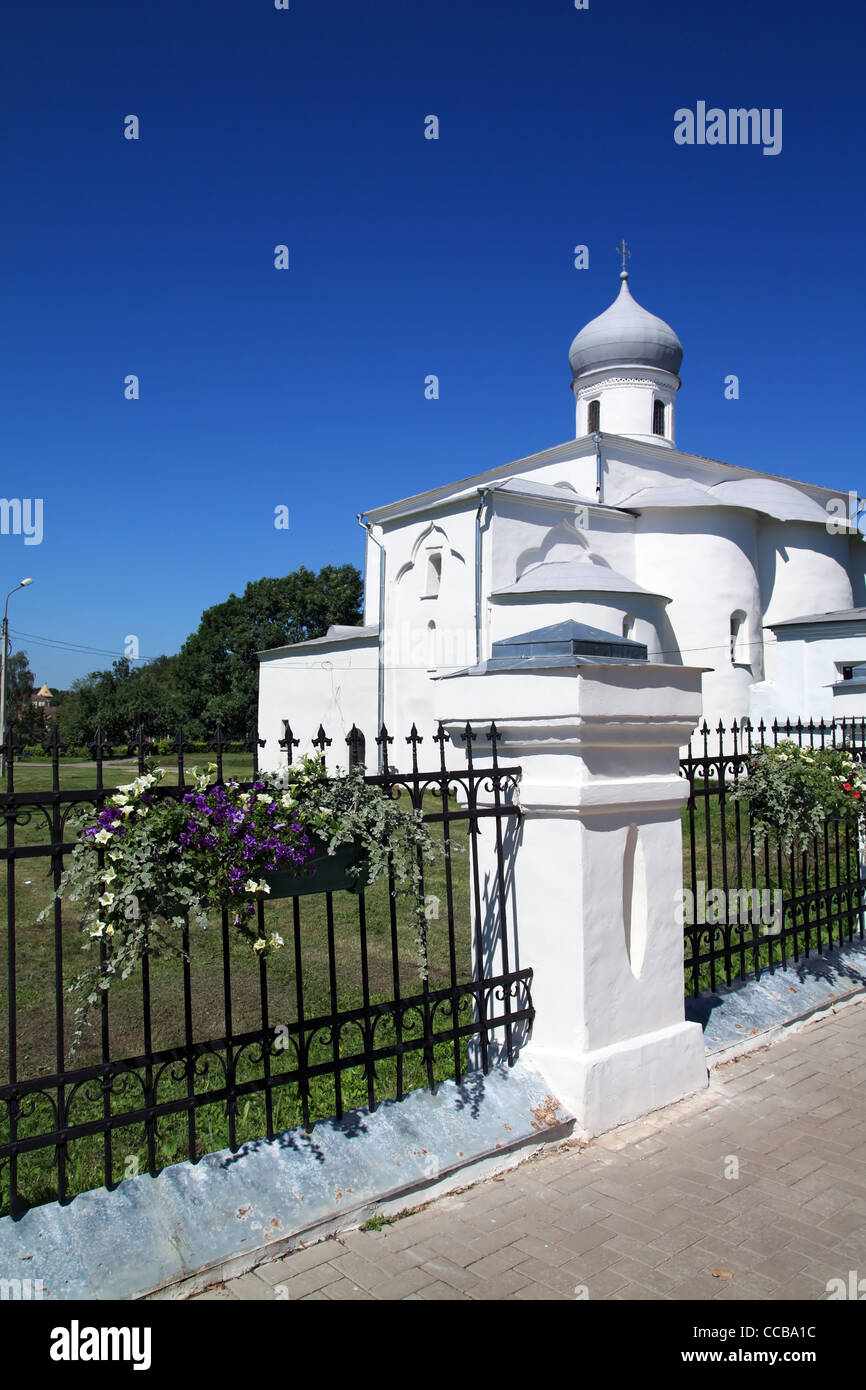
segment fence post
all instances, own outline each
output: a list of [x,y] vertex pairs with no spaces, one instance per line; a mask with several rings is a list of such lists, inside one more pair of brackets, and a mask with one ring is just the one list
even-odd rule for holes
[[[508,868],[510,904],[515,908],[515,963],[534,970],[532,993],[536,1016],[531,1040],[521,1056],[544,1074],[558,1099],[570,1107],[586,1135],[599,1134],[704,1087],[707,1075],[701,1027],[684,1020],[683,931],[681,923],[683,843],[681,813],[689,788],[679,774],[679,749],[688,742],[701,711],[700,670],[643,663],[601,663],[531,669],[477,669],[438,682],[437,715],[453,738],[469,719],[479,732],[495,721],[500,762],[520,765],[521,827]],[[476,766],[491,765],[491,749],[481,736],[473,747]],[[491,861],[481,866],[485,883],[496,870]],[[486,922],[487,939],[495,935],[495,923]]]

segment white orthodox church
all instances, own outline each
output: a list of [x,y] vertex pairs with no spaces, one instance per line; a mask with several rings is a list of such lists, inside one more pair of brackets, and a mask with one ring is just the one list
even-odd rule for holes
[[578,332],[569,353],[576,410],[576,437],[543,452],[360,514],[367,535],[364,627],[330,629],[325,637],[260,653],[259,730],[271,762],[287,721],[305,748],[321,722],[336,745],[354,725],[364,733],[372,763],[372,738],[384,724],[399,738],[415,723],[423,734],[431,731],[435,682],[503,654],[531,650],[508,639],[531,634],[538,702],[544,701],[544,639],[579,635],[617,658],[702,667],[706,720],[858,717],[866,713],[866,682],[856,666],[866,661],[866,586],[862,535],[840,512],[838,490],[739,467],[677,449],[676,416],[683,348],[673,329],[634,301],[626,269],[614,304]]

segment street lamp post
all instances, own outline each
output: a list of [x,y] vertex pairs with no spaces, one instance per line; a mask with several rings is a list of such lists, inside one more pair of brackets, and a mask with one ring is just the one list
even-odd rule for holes
[[0,692],[0,746],[0,777],[5,771],[6,715],[6,684],[8,641],[8,604],[10,596],[21,588],[28,586],[33,582],[32,578],[25,578],[7,594],[5,604],[0,641]]

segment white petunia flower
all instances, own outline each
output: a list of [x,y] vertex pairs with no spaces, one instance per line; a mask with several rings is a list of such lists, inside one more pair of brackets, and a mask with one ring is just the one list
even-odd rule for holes
[[260,953],[266,949],[267,943],[263,938],[259,938],[254,944],[252,949],[256,953]]
[[98,903],[102,906],[110,907],[115,903],[115,894],[110,892],[104,892],[98,899]]
[[101,829],[93,838],[96,843],[101,844],[106,844],[111,840],[112,836],[107,830]]
[[281,935],[277,932],[271,932],[269,939],[269,943],[274,949],[278,949],[284,946],[284,941]]

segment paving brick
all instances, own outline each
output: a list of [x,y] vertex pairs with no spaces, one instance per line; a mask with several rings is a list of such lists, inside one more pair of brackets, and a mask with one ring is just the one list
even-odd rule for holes
[[389,1277],[396,1277],[392,1274],[387,1276],[382,1266],[366,1260],[355,1254],[347,1253],[340,1256],[331,1262],[330,1268],[342,1278],[358,1284],[362,1287],[369,1290]]
[[408,1294],[416,1291],[420,1292],[427,1285],[436,1280],[437,1276],[424,1266],[420,1266],[405,1271],[400,1274],[377,1283],[371,1291],[377,1300],[393,1301],[402,1299]]
[[481,1301],[501,1301],[510,1297],[528,1285],[524,1276],[517,1274],[513,1268],[501,1273],[490,1279],[483,1279],[478,1287],[471,1295],[473,1299]]
[[570,1297],[574,1297],[574,1286],[578,1281],[565,1269],[555,1267],[537,1260],[532,1257],[527,1257],[518,1265],[514,1267],[512,1274],[523,1276],[528,1283],[535,1283],[544,1285]]
[[525,1236],[518,1239],[515,1243],[515,1248],[522,1252],[524,1258],[533,1257],[556,1268],[573,1258],[573,1252],[559,1245],[550,1243],[531,1236]]
[[421,1288],[417,1294],[408,1295],[406,1302],[410,1298],[425,1301],[452,1301],[461,1298],[460,1292],[450,1285],[437,1280]]
[[299,1273],[328,1262],[340,1253],[340,1247],[334,1239],[326,1239],[314,1245],[299,1249],[277,1260],[258,1267],[256,1271],[261,1277],[267,1278],[271,1281],[267,1271],[290,1266],[294,1273]]
[[525,1258],[525,1254],[515,1246],[511,1246],[478,1259],[469,1266],[472,1273],[483,1280],[494,1280],[499,1276],[511,1270]]
[[254,1301],[273,1300],[275,1296],[273,1287],[253,1273],[246,1273],[231,1280],[228,1286],[233,1297],[237,1299]]
[[[330,1265],[319,1265],[292,1277],[268,1285],[274,1290],[273,1296],[278,1297],[287,1296],[289,1300],[300,1299],[311,1293],[325,1289],[329,1284],[337,1282],[343,1275]],[[280,1293],[281,1288],[286,1290],[286,1295]]]
[[327,1299],[334,1301],[359,1301],[372,1300],[373,1296],[367,1291],[355,1284],[349,1278],[342,1278],[336,1282],[327,1286],[323,1291]]
[[[290,1300],[574,1301],[576,1288],[587,1286],[591,1300],[808,1300],[825,1298],[827,1281],[866,1267],[866,1082],[860,1060],[866,1046],[866,1007],[859,1005],[827,1018],[767,1049],[715,1070],[708,1091],[586,1145],[549,1150],[504,1176],[434,1202],[375,1233],[356,1232],[312,1246],[192,1297],[197,1300],[272,1298],[283,1283]],[[723,1159],[732,1153],[740,1158],[740,1177],[732,1182],[724,1177]],[[732,1279],[713,1278],[714,1267],[731,1271]]]

